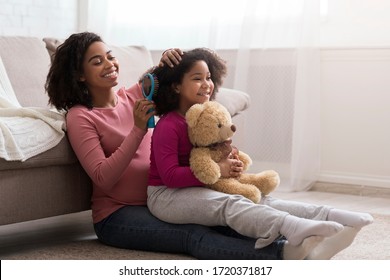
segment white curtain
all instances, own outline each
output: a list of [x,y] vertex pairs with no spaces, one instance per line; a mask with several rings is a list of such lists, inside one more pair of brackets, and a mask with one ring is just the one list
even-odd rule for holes
[[247,113],[245,132],[246,141],[242,149],[250,154],[254,162],[251,171],[267,169],[276,169],[283,179],[279,190],[290,191],[306,190],[317,179],[320,161],[319,143],[320,139],[320,54],[319,50],[320,32],[320,0],[213,0],[199,0],[191,2],[176,0],[159,1],[95,0],[88,2],[88,19],[86,29],[100,33],[107,42],[123,45],[144,45],[152,50],[162,50],[172,47],[187,49],[202,46],[211,48],[221,52],[228,63],[229,74],[225,86],[245,91],[251,95],[251,106]]

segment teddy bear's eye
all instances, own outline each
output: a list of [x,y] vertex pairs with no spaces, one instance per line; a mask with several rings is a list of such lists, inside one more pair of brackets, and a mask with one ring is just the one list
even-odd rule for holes
[[222,124],[218,124],[218,128],[221,128],[222,126]]

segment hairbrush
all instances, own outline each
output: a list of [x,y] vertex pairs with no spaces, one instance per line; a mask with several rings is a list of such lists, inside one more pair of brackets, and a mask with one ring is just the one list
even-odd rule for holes
[[[150,73],[146,73],[142,79],[142,92],[144,96],[147,100],[152,101],[153,95],[157,93],[158,89],[158,82],[157,78],[154,74]],[[150,128],[154,128],[155,126],[155,120],[153,115],[152,117],[150,117],[147,123],[147,127]],[[154,109],[149,109],[146,113],[150,113]]]

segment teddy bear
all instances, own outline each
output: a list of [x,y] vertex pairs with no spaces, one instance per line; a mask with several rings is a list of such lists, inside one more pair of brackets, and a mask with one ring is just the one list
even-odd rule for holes
[[[260,201],[261,197],[269,194],[279,185],[280,181],[279,174],[272,170],[268,170],[257,173],[248,173],[246,172],[252,163],[251,157],[230,144],[233,143],[231,139],[237,129],[232,122],[230,114],[224,106],[215,101],[208,101],[202,104],[196,104],[190,107],[186,114],[186,121],[188,125],[188,135],[193,147],[191,151],[189,163],[190,167],[196,178],[211,189],[229,194],[240,194],[256,203]],[[234,158],[241,160],[244,165],[244,171],[238,178],[221,178],[221,174],[218,162],[222,159],[227,157]]]

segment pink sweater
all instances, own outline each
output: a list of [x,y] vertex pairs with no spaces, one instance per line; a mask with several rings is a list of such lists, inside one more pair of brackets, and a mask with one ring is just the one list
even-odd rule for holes
[[117,92],[118,98],[118,104],[113,108],[94,108],[90,110],[83,106],[72,107],[67,114],[67,131],[70,142],[81,164],[93,182],[92,207],[92,214],[94,223],[98,222],[125,205],[146,205],[147,196],[146,191],[149,166],[151,131],[142,130],[134,126],[133,107],[136,100],[142,98],[141,88],[137,84],[126,90],[122,88]]
[[189,140],[188,136],[186,119],[183,116],[175,112],[171,112],[160,118],[154,130],[152,138],[151,165],[150,164],[149,183],[150,186],[160,186],[164,185],[170,188],[178,188],[194,186],[204,186],[193,174],[189,166],[189,158],[192,145]]

